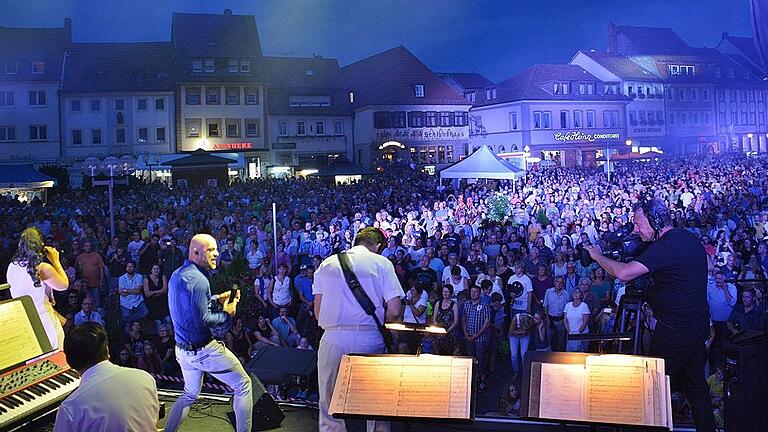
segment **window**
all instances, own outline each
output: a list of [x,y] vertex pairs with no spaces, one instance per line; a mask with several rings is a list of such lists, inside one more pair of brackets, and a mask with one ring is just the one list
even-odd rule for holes
[[468,124],[468,114],[465,112],[454,112],[453,119],[453,125],[456,126],[467,126]]
[[424,127],[424,112],[418,111],[413,111],[408,113],[409,127]]
[[406,119],[406,112],[402,111],[392,112],[392,122],[394,127],[399,128],[404,128],[407,126]]
[[707,89],[702,89],[702,97],[703,101],[707,101],[709,100],[709,96],[708,91]]
[[138,142],[140,143],[144,143],[148,142],[148,129],[146,128],[139,128],[138,131]]
[[288,121],[284,120],[282,120],[278,122],[278,135],[281,136],[287,136],[288,134]]
[[655,125],[655,118],[654,111],[648,111],[647,114],[647,120],[649,125]]
[[146,111],[147,109],[147,100],[146,98],[142,98],[137,100],[137,110],[142,111]]
[[587,125],[586,123],[587,128],[595,128],[596,126],[596,112],[592,110],[588,110],[586,113],[587,119]]
[[258,119],[245,119],[246,135],[248,137],[258,137],[260,134],[260,123]]
[[561,84],[557,82],[554,82],[553,85],[553,94],[556,95],[560,94],[560,88]]
[[337,136],[342,135],[343,135],[344,131],[343,122],[342,120],[334,120],[334,126],[333,134]]
[[432,111],[428,111],[425,115],[425,125],[428,127],[436,127],[437,125],[437,112]]
[[686,125],[687,123],[687,117],[686,113],[682,112],[680,114],[680,122],[682,125]]
[[116,143],[121,144],[125,144],[126,140],[125,128],[119,128],[117,129],[116,130]]
[[203,72],[203,61],[200,59],[193,59],[192,62],[192,71],[195,72],[200,73],[198,72]]
[[14,106],[15,103],[14,92],[10,91],[5,92],[1,91],[0,92],[0,107],[10,107]]
[[720,67],[716,67],[714,70],[714,77],[717,79],[721,78],[722,74],[721,69]]
[[115,110],[120,111],[120,110],[124,110],[124,99],[117,99],[114,101],[115,105]]
[[156,142],[160,142],[161,143],[166,141],[166,129],[163,127],[157,127],[155,133],[156,131]]
[[696,89],[690,89],[691,96],[691,100],[694,101],[698,100],[697,99],[697,93]]
[[228,63],[228,72],[233,73],[237,73],[239,69],[239,61],[236,59],[230,59]]
[[534,111],[533,113],[534,125],[534,129],[541,129],[542,127],[542,113],[539,111]]
[[91,99],[90,102],[90,111],[93,112],[100,112],[101,108],[101,100],[99,99]]
[[81,104],[81,100],[77,99],[74,99],[70,101],[70,111],[73,112],[81,112],[82,110]]
[[43,74],[45,71],[44,62],[33,62],[32,65],[32,73],[35,74]]
[[425,95],[425,89],[423,84],[417,84],[415,85],[414,86],[414,93],[415,97],[419,98],[423,98]]
[[638,124],[637,121],[637,113],[635,110],[631,110],[629,113],[629,117],[630,125],[632,125],[634,126]]
[[28,101],[30,106],[46,106],[46,95],[45,91],[28,91]]
[[727,71],[727,77],[731,79],[733,79],[735,76],[735,70],[732,68],[728,68]]
[[248,60],[242,60],[240,63],[240,72],[243,73],[249,73],[250,71],[250,61]]
[[257,87],[245,87],[245,104],[250,105],[259,105],[259,97],[260,89]]
[[47,140],[47,126],[31,125],[29,128],[30,131],[29,136],[31,141],[42,141]]
[[206,105],[216,105],[220,104],[220,87],[206,87]]
[[156,98],[155,101],[155,110],[158,111],[164,111],[165,109],[164,105],[165,99],[163,98]]
[[579,83],[579,94],[583,94],[582,95],[586,94],[586,83]]
[[240,137],[240,119],[226,119],[226,131],[227,137]]
[[496,98],[496,88],[486,89],[486,99],[489,100],[495,100]]
[[0,126],[0,142],[11,142],[16,140],[16,134],[15,127],[11,126]]
[[[638,112],[639,124],[642,125],[647,125],[647,123],[644,111],[640,111]],[[610,115],[608,111],[604,111],[604,126],[608,128],[609,122],[609,115]],[[607,119],[608,121],[605,120]]]
[[680,69],[678,65],[669,65],[669,67],[668,67],[670,75],[680,75]]
[[6,61],[5,64],[5,74],[10,75],[17,74],[18,72],[18,63],[15,61]]
[[664,120],[664,116],[662,111],[656,111],[656,115],[657,121],[659,124],[663,124]]
[[669,123],[670,125],[674,125],[675,123],[675,117],[674,113],[670,113],[669,116]]
[[[603,111],[603,127],[610,127],[610,112],[608,111]],[[641,110],[639,113],[639,121],[641,125],[642,125],[646,124],[644,118],[644,114]]]
[[465,97],[472,103],[474,103],[476,100],[476,92],[472,91],[473,92],[467,92],[465,93]]
[[551,129],[551,112],[549,111],[544,111],[542,114],[542,127],[545,129]]
[[391,117],[389,112],[385,111],[374,112],[374,128],[380,129],[391,128]]
[[211,73],[215,72],[215,64],[213,59],[205,59],[204,62],[204,71],[207,73]]
[[510,130],[518,130],[519,125],[518,124],[518,119],[517,112],[510,112],[509,115],[509,124]]
[[82,145],[82,130],[80,129],[74,129],[70,132],[72,132],[72,144],[75,145]]
[[185,119],[186,132],[186,136],[192,138],[196,137],[200,137],[201,119],[193,119],[187,118],[189,119]]
[[200,103],[201,91],[201,87],[186,87],[186,104],[191,105],[199,105]]
[[209,137],[216,138],[221,137],[221,125],[219,120],[215,119],[206,119],[207,129],[207,136]]
[[683,75],[689,76],[693,76],[694,74],[694,66],[680,66],[680,73]]
[[568,95],[570,92],[570,83],[562,83],[562,94],[564,95]]
[[698,125],[699,123],[699,117],[698,112],[693,112],[692,114],[693,124]]
[[122,125],[123,123],[124,125],[124,115],[122,112],[118,112],[116,116],[116,124]]
[[587,86],[587,94],[590,95],[594,94],[594,84],[592,83],[588,83]]
[[296,122],[296,126],[297,134],[298,136],[302,136],[306,135],[306,125],[305,121],[301,120],[300,120]]
[[446,127],[451,126],[451,116],[452,118],[451,112],[440,112],[440,126],[442,127]]
[[619,127],[620,125],[619,115],[619,111],[611,111],[611,127]]
[[681,88],[679,89],[678,90],[678,98],[680,101],[684,101],[685,99],[685,89]]
[[561,111],[560,114],[560,128],[563,129],[567,129],[568,127],[568,112],[566,111]]
[[[321,136],[325,135],[325,121],[320,120],[322,121],[316,121],[315,126],[315,131],[316,135]],[[405,114],[403,111],[403,120],[405,120]]]
[[574,128],[582,128],[583,126],[583,120],[582,118],[583,112],[579,110],[575,110],[577,111],[574,111]]
[[225,89],[226,99],[226,105],[240,105],[240,87],[228,87]]
[[[704,124],[708,125],[711,124],[711,118],[709,113],[707,112],[705,112],[704,115]],[[750,113],[753,115],[754,115],[754,113]]]

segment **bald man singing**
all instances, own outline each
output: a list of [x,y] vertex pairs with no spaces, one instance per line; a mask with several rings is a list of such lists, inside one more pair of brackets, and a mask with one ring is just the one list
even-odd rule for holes
[[251,430],[252,418],[252,400],[251,381],[236,356],[225,347],[224,343],[213,339],[210,330],[211,326],[229,322],[234,314],[240,297],[238,292],[236,298],[229,302],[229,291],[212,297],[208,275],[210,269],[215,269],[218,255],[216,239],[206,234],[198,234],[193,237],[190,243],[188,259],[172,275],[168,284],[168,294],[171,317],[175,329],[176,356],[181,367],[184,380],[184,392],[171,408],[165,430],[173,432],[177,430],[200,392],[204,375],[208,373],[234,390],[233,404],[236,420],[236,432],[247,432]]

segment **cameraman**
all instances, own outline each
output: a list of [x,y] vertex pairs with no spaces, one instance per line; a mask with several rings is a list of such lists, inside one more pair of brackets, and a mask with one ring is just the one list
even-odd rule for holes
[[657,322],[651,345],[651,355],[664,358],[666,371],[673,379],[680,378],[684,383],[684,390],[692,408],[697,431],[715,431],[714,420],[704,376],[704,367],[706,359],[705,341],[709,330],[709,309],[707,301],[707,258],[702,245],[695,235],[681,228],[673,228],[669,210],[663,201],[656,199],[640,201],[633,207],[635,230],[643,242],[653,242],[636,260],[626,263],[615,261],[604,256],[600,247],[594,244],[585,247],[595,261],[608,272],[619,279],[629,281],[650,272],[655,283],[649,288],[648,298]]

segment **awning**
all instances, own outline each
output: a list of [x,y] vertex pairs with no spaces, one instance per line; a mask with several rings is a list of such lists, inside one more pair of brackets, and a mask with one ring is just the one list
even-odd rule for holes
[[55,183],[55,179],[41,173],[30,164],[25,164],[21,165],[4,165],[0,166],[0,188],[48,188],[53,187]]

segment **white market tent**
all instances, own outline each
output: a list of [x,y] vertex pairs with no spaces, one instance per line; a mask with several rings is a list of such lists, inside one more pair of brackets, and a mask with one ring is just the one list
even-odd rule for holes
[[507,179],[514,180],[525,176],[526,171],[495,155],[485,144],[465,159],[456,163],[451,166],[440,171],[440,179],[446,178],[457,179]]

